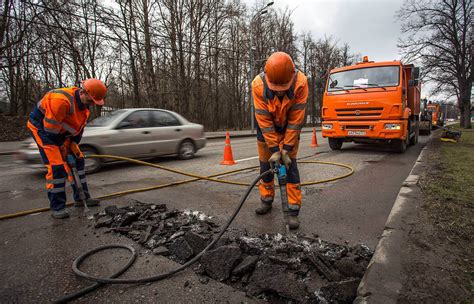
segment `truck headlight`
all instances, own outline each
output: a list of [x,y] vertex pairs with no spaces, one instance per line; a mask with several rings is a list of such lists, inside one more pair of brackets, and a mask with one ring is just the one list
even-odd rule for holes
[[399,124],[385,124],[384,127],[384,129],[391,130],[399,130],[401,129],[401,125]]
[[322,129],[327,130],[332,130],[333,126],[332,124],[322,124]]

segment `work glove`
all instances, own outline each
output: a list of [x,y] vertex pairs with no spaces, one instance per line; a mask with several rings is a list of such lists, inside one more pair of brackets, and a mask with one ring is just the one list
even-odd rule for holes
[[273,163],[279,163],[281,158],[281,152],[279,151],[275,152],[271,155],[271,156],[268,161],[272,164]]
[[81,150],[80,149],[78,144],[74,142],[71,142],[70,146],[70,150],[73,155],[74,155],[76,159],[81,158],[83,158],[83,155]]
[[286,167],[288,170],[292,162],[288,151],[283,149],[281,152],[281,156],[282,162]]

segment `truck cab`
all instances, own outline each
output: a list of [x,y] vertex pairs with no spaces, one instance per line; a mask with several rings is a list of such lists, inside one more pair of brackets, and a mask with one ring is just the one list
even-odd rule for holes
[[330,147],[335,150],[341,149],[343,142],[370,143],[386,142],[392,144],[395,150],[399,152],[404,152],[409,144],[415,145],[418,140],[420,105],[420,85],[418,80],[419,69],[410,64],[404,64],[400,61],[378,62],[369,61],[365,56],[363,61],[354,65],[331,70],[328,76],[323,96],[322,119],[322,136],[328,138]]
[[432,124],[432,128],[436,128],[436,126],[438,126],[442,127],[444,124],[443,115],[441,111],[441,108],[439,104],[431,103],[431,102],[427,104],[427,111],[431,114]]

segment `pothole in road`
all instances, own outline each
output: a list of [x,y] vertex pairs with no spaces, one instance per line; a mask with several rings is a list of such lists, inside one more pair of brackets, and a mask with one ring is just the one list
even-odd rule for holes
[[[276,234],[253,235],[235,228],[230,228],[211,250],[205,253],[198,263],[193,266],[193,270],[199,275],[201,284],[207,284],[210,278],[222,282],[245,292],[248,296],[265,300],[272,303],[352,303],[356,295],[357,288],[373,253],[367,246],[361,244],[353,247],[329,243],[318,238],[298,234],[287,236]],[[188,210],[169,210],[165,204],[146,204],[136,201],[131,201],[128,207],[107,206],[103,212],[95,215],[95,228],[107,227],[106,232],[115,232],[125,235],[158,255],[162,255],[182,264],[188,261],[205,248],[220,230],[219,221],[200,212]],[[188,281],[184,287],[189,287]]]

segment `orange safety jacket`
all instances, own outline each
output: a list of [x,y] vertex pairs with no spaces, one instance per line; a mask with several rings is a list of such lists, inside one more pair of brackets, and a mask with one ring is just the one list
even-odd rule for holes
[[35,109],[30,115],[30,122],[37,128],[44,131],[46,136],[56,144],[61,145],[67,137],[71,137],[74,142],[79,143],[82,133],[90,113],[89,109],[81,102],[79,92],[80,88],[75,87],[57,89],[50,91],[39,101]]
[[[280,150],[279,145],[282,140],[284,150],[291,151],[297,142],[303,125],[305,121],[305,113],[308,90],[307,78],[301,71],[297,70],[292,85],[282,99],[282,100],[272,91],[268,87],[265,80],[264,73],[262,73],[255,78],[252,83],[252,89],[255,111],[255,116],[257,123],[257,133],[261,132],[269,150],[273,153]],[[283,139],[281,134],[284,134]]]

